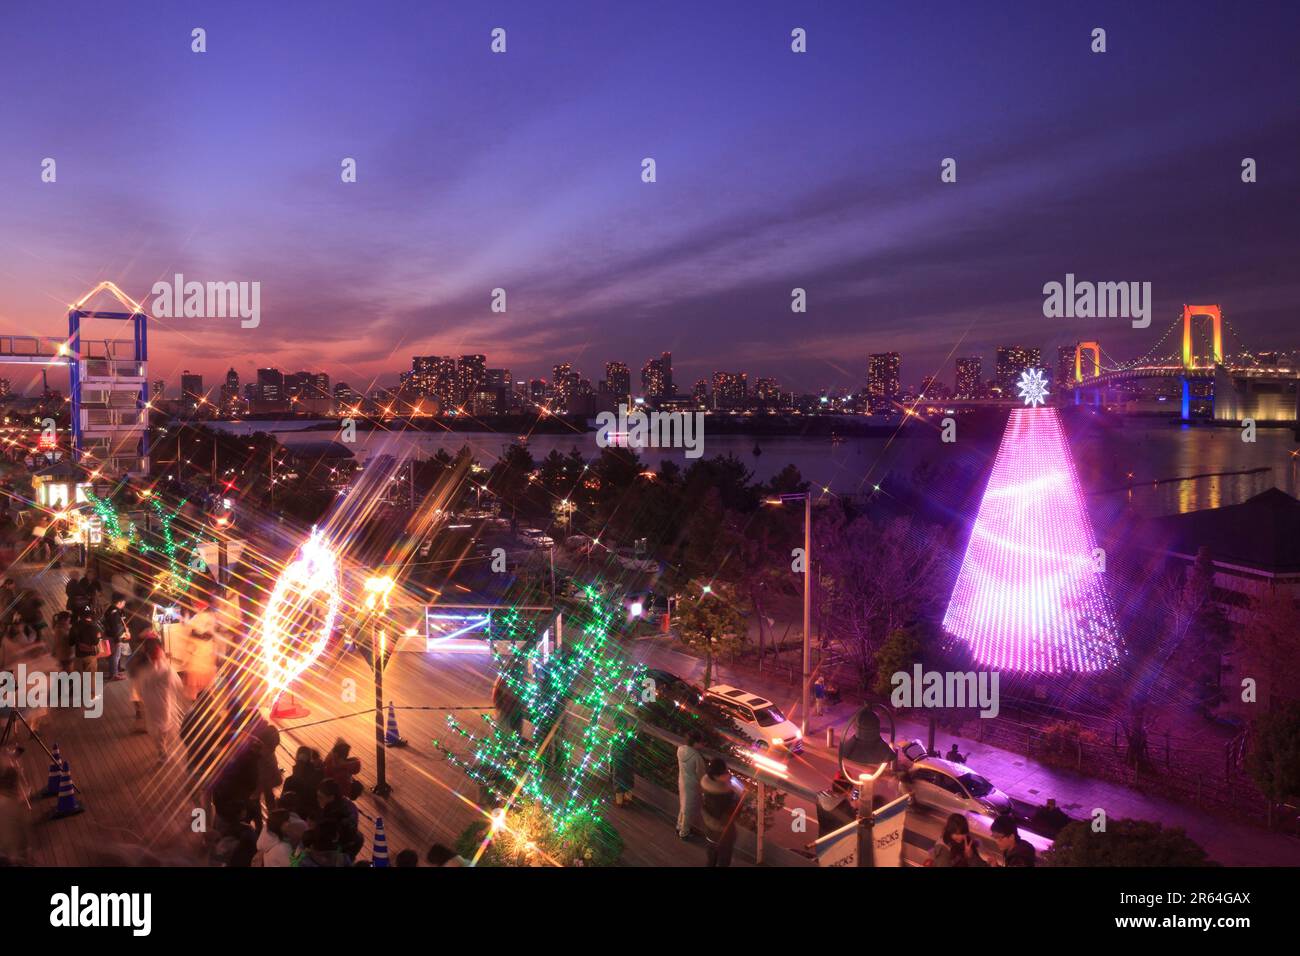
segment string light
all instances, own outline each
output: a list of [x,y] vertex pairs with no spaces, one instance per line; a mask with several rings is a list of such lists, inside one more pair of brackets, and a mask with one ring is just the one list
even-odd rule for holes
[[1057,409],[1038,407],[1013,410],[997,454],[943,623],[946,630],[969,645],[975,660],[985,667],[1030,673],[1096,672],[1117,663],[1120,644],[1109,603],[1093,558],[1095,540]]
[[[582,590],[582,612],[576,615],[579,633],[550,655],[536,642],[537,622],[512,608],[499,617],[499,640],[521,642],[524,646],[507,657],[494,653],[501,687],[514,700],[518,715],[532,726],[532,740],[514,728],[484,714],[487,730],[478,734],[450,715],[447,726],[470,746],[468,757],[444,750],[448,761],[486,788],[500,802],[522,801],[544,813],[554,833],[564,835],[583,823],[600,823],[599,810],[611,764],[631,742],[636,732],[632,713],[639,701],[642,667],[628,662],[611,641],[610,632],[615,624],[614,610],[591,585]],[[586,723],[575,733],[551,733],[572,708],[584,713]]]

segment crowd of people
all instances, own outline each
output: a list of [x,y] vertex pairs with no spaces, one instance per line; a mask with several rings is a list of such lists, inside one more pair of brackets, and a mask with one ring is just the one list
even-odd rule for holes
[[[202,595],[189,600],[194,612],[172,629],[166,648],[154,628],[152,602],[142,588],[129,595],[113,590],[93,572],[72,572],[65,583],[65,606],[47,621],[40,596],[8,579],[0,583],[0,671],[22,662],[60,672],[102,674],[104,683],[129,681],[136,732],[149,734],[160,767],[173,762],[195,784],[213,822],[203,837],[203,851],[210,863],[223,866],[324,867],[370,865],[360,828],[361,762],[342,738],[324,756],[309,746],[298,747],[288,775],[279,767],[280,733],[254,709],[236,721],[228,719],[244,704],[217,682],[218,666],[236,644]],[[0,761],[0,863],[29,863],[31,806],[16,751]],[[424,865],[459,866],[467,862],[443,844],[434,844],[423,857]],[[394,866],[419,866],[422,858],[411,849],[395,855]],[[36,713],[24,714],[35,727]]]
[[[217,777],[210,791],[216,827],[208,844],[212,864],[226,866],[297,867],[301,868],[371,866],[376,861],[364,854],[365,842],[358,825],[362,814],[355,802],[364,789],[357,777],[362,765],[346,741],[340,738],[323,758],[316,748],[298,746],[290,773],[285,777],[276,760],[281,735],[271,724],[261,723],[245,735],[245,742]],[[435,843],[424,856],[428,866],[464,866],[466,861],[444,845]],[[400,868],[421,865],[417,852],[407,849],[398,852],[392,862]]]

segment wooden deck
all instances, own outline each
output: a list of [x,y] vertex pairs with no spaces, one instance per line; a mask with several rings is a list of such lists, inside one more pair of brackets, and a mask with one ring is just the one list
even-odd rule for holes
[[[447,706],[475,707],[458,715],[472,725],[478,708],[490,701],[491,663],[487,655],[395,653],[385,673],[385,699],[397,703],[399,728],[409,746],[385,750],[391,795],[383,799],[368,791],[375,780],[373,672],[360,653],[340,653],[313,666],[310,679],[291,688],[310,716],[278,723],[282,732],[280,763],[287,773],[298,745],[307,744],[325,753],[339,736],[347,740],[364,765],[360,778],[368,789],[357,801],[368,854],[375,816],[383,816],[390,855],[410,847],[422,855],[434,841],[452,845],[460,833],[482,814],[474,804],[478,788],[436,751],[434,740],[455,748],[455,737],[446,726]],[[206,862],[189,824],[199,799],[189,790],[179,764],[158,767],[150,739],[134,731],[129,681],[106,683],[103,716],[91,720],[79,710],[53,711],[39,731],[48,745],[59,743],[86,812],[62,819],[49,819],[55,800],[34,798],[33,861],[39,865],[84,866],[121,864],[200,865]],[[606,816],[624,839],[623,866],[703,866],[705,853],[701,843],[684,843],[675,836],[672,820],[643,801],[630,810],[608,806]],[[61,608],[67,572],[26,565],[10,568],[10,576],[45,595],[47,610]],[[20,731],[28,784],[43,790],[49,762],[43,751]],[[748,865],[753,855],[739,847],[732,865]]]

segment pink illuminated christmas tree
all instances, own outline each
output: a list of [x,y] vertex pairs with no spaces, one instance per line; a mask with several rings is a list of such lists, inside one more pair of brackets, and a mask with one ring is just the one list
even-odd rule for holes
[[1117,663],[1121,645],[1094,552],[1095,540],[1058,411],[1042,405],[1048,390],[1037,368],[1023,373],[1018,387],[1028,407],[1013,409],[1002,439],[943,622],[945,630],[967,644],[977,664],[993,669],[1040,674],[1097,672]]

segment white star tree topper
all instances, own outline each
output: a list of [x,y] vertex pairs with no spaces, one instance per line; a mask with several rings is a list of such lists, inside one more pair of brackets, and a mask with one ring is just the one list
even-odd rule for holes
[[1048,392],[1047,384],[1040,369],[1032,368],[1023,371],[1017,386],[1026,405],[1032,407],[1045,403]]

